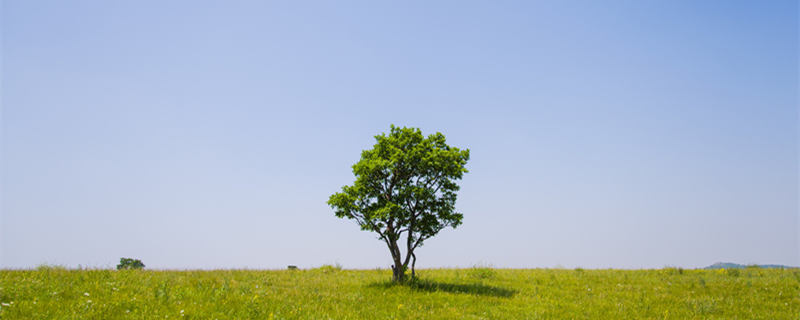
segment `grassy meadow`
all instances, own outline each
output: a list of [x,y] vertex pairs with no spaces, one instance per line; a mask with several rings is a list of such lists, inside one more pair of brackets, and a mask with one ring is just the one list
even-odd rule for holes
[[388,281],[391,277],[390,270],[346,270],[328,266],[309,270],[254,271],[250,270],[218,270],[212,271],[70,270],[48,267],[31,270],[0,270],[0,319],[389,319],[798,319],[800,315],[800,269],[759,269],[685,270],[672,268],[651,270],[492,269],[487,268],[418,270],[419,280],[410,284],[394,285]]

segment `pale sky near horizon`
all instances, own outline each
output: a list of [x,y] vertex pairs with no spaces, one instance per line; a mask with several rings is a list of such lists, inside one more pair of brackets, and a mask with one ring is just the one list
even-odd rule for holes
[[702,267],[719,261],[800,265],[798,210],[798,3],[794,1],[421,1],[18,1],[2,1],[1,59],[2,175],[0,186],[0,268],[26,268],[46,263],[70,266],[113,267],[121,257],[140,258],[150,268],[280,268],[338,263],[347,268],[388,267],[392,261],[384,245],[351,221],[336,218],[326,203],[328,196],[353,181],[350,165],[392,124],[446,134],[449,144],[472,150],[456,207],[465,215],[462,227],[445,230],[417,251],[418,267],[468,267],[476,264],[518,268],[547,267],[621,268]]

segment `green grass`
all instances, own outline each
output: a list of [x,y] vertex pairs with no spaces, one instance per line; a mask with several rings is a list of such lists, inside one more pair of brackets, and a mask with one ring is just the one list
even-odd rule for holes
[[324,319],[576,319],[798,319],[800,315],[800,270],[770,270],[749,268],[732,272],[728,270],[686,270],[671,268],[656,270],[625,270],[495,269],[487,268],[418,270],[419,281],[404,286],[390,283],[391,272],[387,270],[342,270],[333,266],[310,270],[280,271],[219,270],[209,271],[66,270],[61,268],[40,268],[36,270],[0,270],[0,319],[268,319],[301,318]]

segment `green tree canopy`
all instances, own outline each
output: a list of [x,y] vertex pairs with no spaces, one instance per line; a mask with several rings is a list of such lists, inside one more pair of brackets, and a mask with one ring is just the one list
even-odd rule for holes
[[129,258],[126,258],[122,257],[124,258],[120,258],[120,262],[117,266],[117,270],[130,269],[142,269],[146,266],[142,263],[142,261],[138,259]]
[[[456,211],[455,204],[459,187],[456,182],[467,172],[465,166],[469,158],[469,149],[462,150],[447,145],[443,134],[437,132],[426,137],[416,128],[397,127],[392,124],[390,133],[375,136],[376,142],[372,149],[362,151],[361,160],[351,167],[356,178],[354,185],[344,186],[341,191],[330,196],[328,203],[335,211],[337,217],[356,220],[362,230],[375,231],[391,252],[393,263],[393,280],[398,281],[405,280],[405,271],[412,258],[412,277],[414,273],[415,250],[444,228],[450,226],[454,228],[461,224],[464,215]],[[405,255],[401,254],[401,245],[397,244],[405,235]]]

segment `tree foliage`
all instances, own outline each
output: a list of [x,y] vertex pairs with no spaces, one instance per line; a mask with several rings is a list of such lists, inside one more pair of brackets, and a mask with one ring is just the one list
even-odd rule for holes
[[[462,223],[463,215],[455,210],[455,204],[459,187],[457,183],[467,171],[465,166],[469,158],[469,149],[462,150],[447,145],[443,134],[437,132],[426,137],[416,128],[397,127],[392,125],[389,134],[375,135],[376,143],[372,149],[362,151],[361,160],[351,167],[356,178],[353,185],[344,186],[341,191],[330,196],[328,203],[335,211],[336,217],[354,219],[363,230],[375,232],[391,252],[393,260],[393,279],[397,281],[405,280],[405,271],[412,260],[412,277],[416,258],[414,250],[423,245],[425,241],[449,226],[454,228]],[[402,240],[405,240],[405,256],[401,251]]]
[[120,262],[117,266],[117,270],[128,269],[142,269],[146,266],[142,263],[142,261],[138,259],[128,258],[120,258]]

